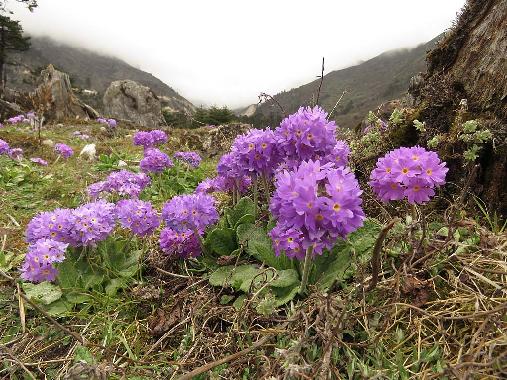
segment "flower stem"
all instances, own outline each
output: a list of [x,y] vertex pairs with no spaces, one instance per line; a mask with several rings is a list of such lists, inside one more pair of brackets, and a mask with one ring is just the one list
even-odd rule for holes
[[302,295],[306,293],[310,269],[311,269],[311,259],[313,251],[313,246],[307,247],[304,263],[302,278],[300,287],[299,292],[299,294]]
[[205,249],[204,241],[202,237],[199,233],[197,229],[195,228],[194,227],[193,232],[197,238],[201,249],[202,251],[202,253],[204,256],[207,252],[206,247]]
[[257,218],[258,197],[258,180],[257,175],[254,179],[254,184],[253,182],[254,188],[253,190],[254,194],[254,218]]

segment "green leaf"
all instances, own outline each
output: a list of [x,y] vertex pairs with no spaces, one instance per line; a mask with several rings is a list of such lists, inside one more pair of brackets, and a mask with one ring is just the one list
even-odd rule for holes
[[88,364],[96,364],[96,360],[93,355],[89,350],[88,348],[80,345],[76,347],[75,352],[74,359],[74,363],[84,362]]
[[219,268],[212,273],[211,273],[209,277],[209,281],[210,285],[214,286],[227,287],[229,286],[230,281],[234,267],[232,266],[225,266]]
[[245,214],[235,223],[234,227],[237,228],[239,225],[244,224],[252,224],[255,222],[255,218],[254,215],[250,214]]
[[93,289],[98,285],[102,284],[104,280],[104,275],[102,274],[90,273],[84,273],[82,277],[83,285],[83,289],[87,290],[92,289]]
[[4,251],[0,251],[0,270],[7,272],[11,270],[13,268],[18,266],[23,260],[23,255],[17,255],[13,253],[8,253]]
[[448,237],[449,235],[449,228],[447,227],[441,227],[436,233],[438,236],[443,237]]
[[[252,215],[252,217],[255,212],[255,208],[254,203],[249,197],[242,197],[238,202],[233,209],[228,211],[227,215],[227,219],[231,227],[236,227],[239,223],[242,218],[247,215]],[[241,222],[245,224],[245,221]]]
[[59,300],[62,296],[62,291],[59,287],[48,282],[42,282],[38,284],[26,283],[22,283],[22,287],[26,294],[30,299],[41,303],[45,305],[49,305],[53,302]]
[[333,249],[332,253],[328,256],[333,257],[332,261],[328,262],[327,268],[320,273],[317,272],[317,277],[316,284],[321,290],[326,291],[332,286],[335,281],[342,282],[348,277],[349,271],[352,267],[352,255],[349,247],[345,247],[345,249],[338,251]]
[[226,305],[230,303],[235,297],[231,295],[222,295],[220,299],[220,304],[222,305]]
[[247,296],[245,295],[241,295],[236,298],[236,299],[233,303],[233,307],[237,310],[241,309],[241,306],[242,308],[244,302],[247,298]]
[[78,267],[82,267],[84,263],[78,261],[77,257],[78,257],[77,253],[69,253],[66,258],[62,263],[59,263],[57,268],[59,272],[57,277],[58,283],[62,289],[66,289],[81,288],[82,286],[81,276],[78,270]]
[[287,303],[293,299],[298,293],[300,287],[300,283],[299,281],[287,287],[281,288],[271,288],[271,290],[275,296],[276,304],[275,302],[275,307],[279,307]]
[[260,314],[265,315],[269,315],[273,314],[277,306],[275,305],[277,304],[276,297],[271,293],[267,293],[267,294],[264,298],[260,300],[256,307],[256,311]]
[[257,275],[262,271],[254,265],[250,264],[246,264],[235,267],[232,265],[219,268],[210,275],[209,281],[212,286],[216,286],[231,287],[237,290],[241,290],[245,292],[248,292],[252,282]]
[[236,231],[239,244],[244,245],[247,253],[259,260],[265,264],[278,270],[282,270],[291,268],[290,260],[285,256],[276,256],[272,247],[272,242],[267,233],[262,227],[259,227],[252,224],[242,224],[237,227]]
[[54,316],[63,316],[65,315],[72,310],[72,308],[73,304],[65,301],[66,300],[61,299],[52,303],[46,308],[46,312],[51,315]]
[[233,251],[237,249],[236,238],[234,230],[227,228],[214,228],[206,237],[205,242],[205,246],[211,251],[219,255],[230,255]]
[[123,278],[112,278],[108,283],[105,288],[105,291],[108,296],[115,296],[119,290],[127,286],[127,281]]
[[91,297],[88,294],[74,291],[70,291],[65,293],[65,300],[69,303],[73,305],[76,304],[82,304],[89,301]]
[[284,270],[278,271],[278,278],[270,283],[270,287],[282,288],[291,286],[295,284],[299,284],[299,275],[297,271],[293,269],[287,269],[289,270]]
[[355,258],[358,262],[363,263],[371,259],[373,248],[381,228],[380,224],[372,219],[368,219],[361,228],[349,235],[347,241],[339,241],[333,248],[331,252],[326,252],[322,255],[314,258],[315,269],[311,276],[311,281],[317,285],[321,290],[325,291],[329,289],[335,281],[342,282],[348,279],[355,273],[356,265],[353,261]]

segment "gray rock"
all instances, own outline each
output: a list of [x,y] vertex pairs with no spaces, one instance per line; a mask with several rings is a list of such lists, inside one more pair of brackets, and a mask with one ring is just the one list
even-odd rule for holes
[[106,91],[103,99],[105,115],[117,119],[130,121],[143,127],[154,128],[160,125],[165,125],[161,110],[161,104],[160,100],[154,92],[149,88],[131,80],[113,81]]
[[55,143],[50,139],[46,139],[42,141],[42,144],[49,147],[54,147]]
[[98,117],[98,113],[91,107],[80,101],[73,93],[68,74],[58,71],[50,64],[46,69],[42,71],[39,80],[39,85],[30,95],[36,110],[43,110],[46,117],[51,120],[63,120],[69,118],[80,118],[87,119],[92,118],[94,119]]

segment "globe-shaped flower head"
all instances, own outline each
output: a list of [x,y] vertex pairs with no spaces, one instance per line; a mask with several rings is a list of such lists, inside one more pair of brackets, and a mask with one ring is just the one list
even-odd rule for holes
[[51,239],[66,243],[74,243],[73,234],[71,233],[74,223],[74,217],[71,210],[67,209],[56,209],[52,211],[39,213],[28,223],[25,234],[26,241],[32,244],[41,239]]
[[29,250],[21,267],[21,277],[25,280],[33,282],[52,281],[55,279],[58,272],[54,266],[54,263],[61,262],[65,259],[65,252],[68,246],[68,244],[50,239],[40,239],[29,246]]
[[314,254],[321,254],[324,248],[330,249],[338,238],[344,238],[362,225],[365,216],[361,206],[361,192],[358,182],[348,168],[336,166],[330,163],[323,165],[318,161],[302,161],[298,168],[292,171],[281,171],[276,176],[276,189],[270,204],[270,209],[273,215],[277,220],[277,226],[270,233],[273,240],[276,254],[283,252],[289,257],[302,258],[306,250],[311,247]]
[[185,259],[199,256],[202,252],[199,240],[199,236],[195,234],[195,232],[191,230],[185,230],[177,231],[170,228],[164,228],[161,232],[159,242],[161,248],[163,252],[171,256],[174,256]]
[[150,203],[148,202],[135,199],[130,199],[128,200],[122,200],[117,203],[116,208],[116,214],[121,225],[125,228],[131,229],[133,233],[139,236],[146,236],[152,234],[155,229],[161,224],[158,216]]
[[200,165],[201,161],[201,159],[200,155],[196,152],[192,151],[187,151],[189,152],[177,152],[174,154],[174,158],[185,163],[194,168],[196,168]]
[[102,200],[85,204],[73,210],[72,213],[74,219],[71,232],[73,242],[70,244],[76,246],[92,246],[108,237],[114,228],[116,223],[115,205]]
[[8,154],[9,150],[10,152],[10,147],[8,143],[5,141],[1,139],[0,140],[0,155],[4,154]]
[[160,173],[169,168],[175,166],[169,156],[158,149],[154,148],[150,148],[145,151],[145,155],[140,163],[140,167],[143,172],[148,172]]
[[71,157],[74,153],[73,149],[69,146],[65,144],[61,143],[57,143],[54,147],[56,153],[60,155],[64,158],[67,159]]
[[327,119],[328,114],[321,107],[315,106],[314,108],[306,107],[302,107],[295,113],[286,117],[275,131],[276,139],[280,153],[287,161],[298,162],[319,159],[326,156],[332,152],[337,143],[335,134],[336,130],[336,123]]
[[167,226],[178,232],[186,230],[196,231],[202,234],[208,225],[215,223],[218,219],[218,213],[215,207],[214,198],[206,194],[198,193],[197,194],[183,195],[174,197],[164,205],[162,212],[162,216]]
[[445,177],[448,169],[435,152],[417,146],[410,148],[399,148],[390,152],[378,160],[376,167],[372,172],[370,176],[370,185],[381,200],[385,202],[393,200],[400,200],[406,198],[410,204],[428,202],[435,193],[435,189],[445,184]]
[[275,134],[270,128],[264,130],[254,129],[249,130],[246,134],[238,136],[233,143],[231,150],[232,155],[235,156],[236,164],[240,167],[242,171],[254,177],[261,176],[270,177],[274,172],[277,166],[280,162],[280,157]]
[[151,133],[146,131],[139,131],[134,135],[133,140],[134,145],[141,146],[143,146],[145,149],[150,148],[154,146],[154,141],[153,137]]

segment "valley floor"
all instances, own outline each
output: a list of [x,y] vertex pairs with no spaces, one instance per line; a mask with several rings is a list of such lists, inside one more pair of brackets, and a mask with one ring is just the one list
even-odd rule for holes
[[[160,251],[157,237],[125,242],[138,252],[135,270],[125,282],[101,291],[84,288],[71,294],[54,293],[54,287],[38,294],[20,280],[18,268],[27,249],[23,234],[27,224],[37,212],[64,207],[76,207],[86,199],[85,187],[104,178],[123,161],[130,168],[137,168],[143,151],[132,145],[132,131],[121,128],[109,135],[96,125],[66,123],[44,129],[40,139],[66,143],[74,147],[76,154],[67,160],[57,157],[47,145],[39,145],[38,135],[26,127],[10,126],[0,130],[0,138],[24,150],[26,158],[38,156],[48,161],[49,166],[39,166],[27,160],[19,162],[0,155],[0,378],[15,379],[362,379],[499,379],[507,377],[507,236],[490,214],[467,215],[458,204],[426,216],[427,225],[422,226],[421,213],[392,224],[386,234],[378,282],[372,286],[371,262],[377,235],[389,221],[389,210],[370,219],[373,237],[357,236],[350,243],[351,264],[323,291],[311,285],[309,297],[297,296],[280,307],[258,299],[264,284],[253,284],[242,290],[209,283],[215,265],[201,259],[181,260],[167,257]],[[173,171],[170,178],[156,178],[163,185],[144,194],[158,210],[171,195],[191,192],[200,181],[214,174],[216,159],[206,158],[198,169],[190,172]],[[250,264],[263,268],[252,256],[221,256],[219,262],[236,266]],[[79,150],[88,142],[97,143],[98,159],[90,162],[78,157]],[[166,149],[171,152],[184,149],[184,132],[173,131]],[[221,212],[232,202],[230,197],[220,193],[217,197]],[[72,134],[78,130],[91,136],[89,141],[81,140]]]

